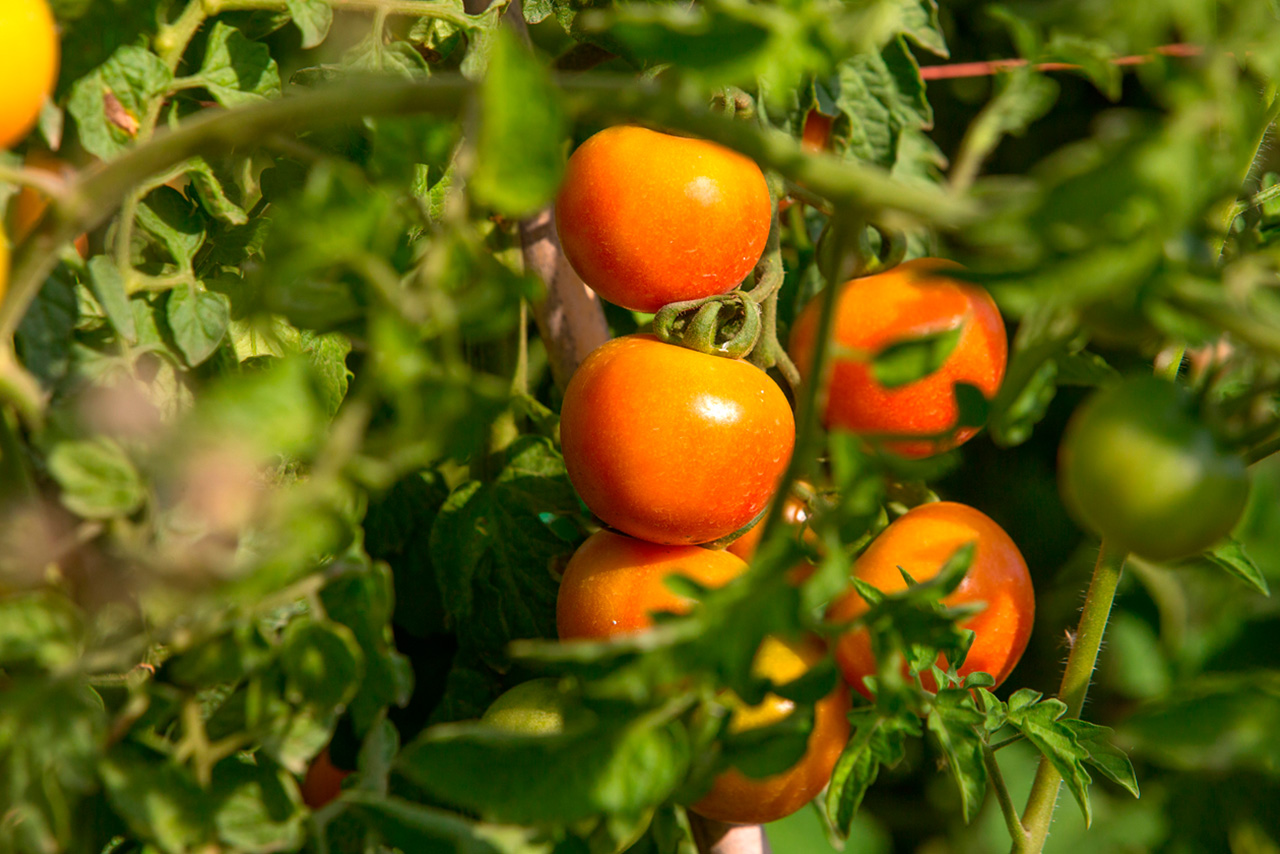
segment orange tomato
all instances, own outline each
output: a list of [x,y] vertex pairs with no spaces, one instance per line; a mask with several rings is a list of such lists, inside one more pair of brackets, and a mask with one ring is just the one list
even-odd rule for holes
[[[14,199],[12,213],[13,232],[16,240],[20,242],[26,239],[44,214],[50,201],[32,186],[23,186]],[[32,149],[26,154],[25,167],[55,174],[66,174],[73,171],[66,163],[53,155],[40,149]],[[87,258],[89,253],[88,238],[87,234],[80,234],[73,243],[82,258]]]
[[332,762],[328,746],[316,756],[307,770],[301,789],[303,800],[311,809],[318,809],[340,796],[343,781],[352,771],[337,768]]
[[[763,534],[763,519],[727,546],[726,550],[736,555],[745,561],[750,561],[758,547]],[[789,495],[785,498],[782,513],[782,520],[785,524],[794,526],[803,525],[808,515],[808,509],[804,502],[794,495]]]
[[[846,282],[838,296],[833,336],[836,346],[873,353],[897,341],[963,327],[958,343],[938,370],[904,386],[889,389],[876,381],[865,358],[834,356],[824,418],[825,425],[865,434],[890,434],[901,437],[937,435],[955,428],[959,414],[953,391],[957,381],[977,386],[989,399],[998,391],[1008,359],[1005,327],[995,303],[982,288],[947,277],[945,270],[953,264],[939,259],[917,259],[879,274]],[[803,376],[809,378],[822,300],[814,299],[804,308],[793,327],[789,350]],[[975,435],[979,428],[967,427],[955,431],[949,440],[900,438],[885,443],[887,447],[907,457],[924,457],[955,447]]]
[[794,444],[794,419],[784,393],[766,373],[747,362],[709,355],[665,343],[650,335],[634,335],[611,340],[588,355],[567,385],[561,413],[561,446],[570,479],[587,506],[608,525],[634,537],[662,544],[696,544],[718,539],[746,527],[769,502],[788,463]]
[[36,122],[45,101],[56,83],[59,64],[59,44],[55,21],[46,0],[5,0],[0,5],[0,80],[5,81],[0,87],[0,148],[8,148],[26,136]]
[[[708,793],[691,806],[692,810],[708,818],[731,823],[765,823],[790,815],[810,801],[826,785],[849,736],[848,710],[850,705],[847,690],[839,686],[816,704],[813,728],[808,739],[806,752],[796,764],[781,773],[760,779],[751,778],[734,768],[726,770],[717,777]],[[797,643],[766,636],[753,663],[753,672],[782,685],[800,677],[823,657],[823,647],[815,640]],[[794,703],[774,694],[768,694],[760,705],[735,709],[730,720],[730,730],[739,732],[780,722],[794,710]]]
[[768,187],[760,169],[751,159],[711,142],[666,134],[634,126],[618,126],[601,131],[582,144],[569,159],[556,205],[556,223],[566,257],[583,281],[608,301],[638,311],[654,312],[667,303],[729,292],[749,274],[761,256],[770,230],[771,205]]
[[557,597],[557,628],[560,639],[584,638],[599,639],[640,631],[652,625],[652,614],[656,612],[686,614],[694,603],[670,590],[664,583],[668,575],[679,574],[711,588],[722,586],[746,570],[746,563],[728,552],[689,546],[658,545],[606,531],[599,531],[587,539],[575,552],[565,570]]
[[[948,501],[917,506],[888,526],[856,561],[852,574],[884,592],[902,591],[906,586],[899,567],[920,583],[933,577],[958,548],[969,542],[976,543],[973,561],[959,587],[941,601],[952,606],[976,602],[986,603],[984,610],[960,624],[976,634],[964,664],[958,671],[962,676],[978,671],[990,673],[998,684],[1005,680],[1018,662],[1029,640],[1035,612],[1034,592],[1027,565],[1016,545],[1004,530],[986,515],[968,506]],[[869,697],[863,678],[878,672],[868,634],[864,628],[842,634],[837,643],[836,658],[848,684]],[[830,606],[827,619],[839,623],[850,621],[868,610],[864,599],[852,588]],[[937,690],[930,673],[921,675],[926,688]]]

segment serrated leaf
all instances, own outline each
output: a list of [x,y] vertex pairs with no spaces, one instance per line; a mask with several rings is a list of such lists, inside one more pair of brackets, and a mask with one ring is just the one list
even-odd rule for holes
[[166,318],[176,344],[190,366],[199,365],[212,355],[226,335],[230,319],[230,303],[225,295],[205,290],[197,290],[193,284],[178,287],[169,293],[166,303]]
[[837,834],[842,838],[846,838],[866,792],[877,778],[881,766],[892,768],[898,764],[905,754],[905,734],[919,735],[918,724],[907,725],[903,722],[880,718],[873,710],[863,710],[852,714],[853,732],[833,771],[826,795],[827,812]]
[[167,186],[161,186],[149,193],[137,210],[138,223],[161,243],[177,263],[186,269],[190,268],[192,258],[205,240],[204,222],[199,212],[189,200],[176,190]]
[[95,298],[101,306],[110,324],[123,339],[132,345],[138,342],[136,325],[123,278],[117,265],[108,256],[100,255],[92,258],[88,261],[89,287]]
[[119,445],[107,438],[61,442],[54,446],[48,457],[49,472],[60,486],[62,504],[84,518],[108,518],[131,513],[141,506],[146,497],[145,487],[134,465]]
[[871,372],[877,382],[887,388],[898,388],[921,379],[939,370],[954,350],[965,328],[962,326],[909,339],[893,342],[876,353],[871,364]]
[[121,152],[134,141],[138,126],[153,99],[167,92],[173,80],[172,73],[156,55],[140,47],[126,44],[117,49],[105,63],[78,81],[72,88],[67,109],[76,121],[79,138],[85,149],[99,158],[108,159]]
[[249,40],[237,29],[217,20],[210,34],[202,66],[193,79],[203,85],[218,102],[227,107],[259,102],[279,95],[281,87],[278,69],[267,45]]
[[547,203],[558,189],[564,167],[564,143],[567,125],[558,90],[552,85],[546,70],[507,28],[502,28],[495,38],[481,90],[480,125],[477,143],[476,165],[469,186],[476,198],[507,215],[522,216]]
[[1141,796],[1132,764],[1125,753],[1111,743],[1113,732],[1110,728],[1075,719],[1065,719],[1061,722],[1074,733],[1078,742],[1088,753],[1088,761],[1109,779],[1126,789],[1136,798]]
[[1088,791],[1091,779],[1084,765],[1091,755],[1079,742],[1072,728],[1060,719],[1066,710],[1065,704],[1052,698],[1037,702],[1027,702],[1035,692],[1026,693],[1024,688],[1009,700],[1008,723],[1020,731],[1050,762],[1058,772],[1080,808],[1087,826],[1091,823],[1092,815]]
[[1246,552],[1242,543],[1229,537],[1213,548],[1203,553],[1204,558],[1264,595],[1269,596],[1269,586],[1265,576]]
[[326,0],[286,0],[285,4],[294,23],[302,33],[302,48],[314,48],[324,41],[332,24],[332,8]]
[[439,513],[432,528],[430,546],[432,564],[450,569],[438,575],[442,598],[463,644],[474,644],[491,663],[503,661],[505,643],[516,638],[555,637],[554,613],[557,585],[550,571],[551,562],[570,553],[574,546],[560,538],[539,514],[577,513],[577,504],[561,459],[549,440],[525,435],[507,450],[501,471],[493,483],[470,482],[456,489]]
[[968,690],[940,690],[926,720],[928,728],[935,738],[947,762],[948,768],[958,787],[964,820],[968,823],[981,805],[986,792],[988,776],[983,757],[983,738],[979,731],[985,722],[985,716],[973,706]]

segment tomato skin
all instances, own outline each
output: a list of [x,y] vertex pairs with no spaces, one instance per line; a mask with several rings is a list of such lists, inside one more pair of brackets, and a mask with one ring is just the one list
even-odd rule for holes
[[[29,235],[48,207],[49,199],[30,185],[22,187],[13,200],[12,218],[15,240],[21,242]],[[37,148],[29,150],[26,156],[24,166],[31,169],[36,169],[54,174],[65,174],[72,171],[68,165],[52,154]],[[73,243],[82,258],[87,258],[89,254],[88,238],[87,234],[80,234]]]
[[1191,395],[1182,387],[1149,375],[1129,379],[1117,386],[1099,391],[1081,405],[1069,423],[1060,449],[1059,482],[1065,505],[1084,525],[1122,548],[1152,560],[1170,560],[1197,554],[1227,535],[1242,515],[1249,492],[1249,474],[1243,459],[1220,445],[1207,427],[1197,419]]
[[747,276],[761,256],[770,230],[771,204],[767,185],[759,167],[747,157],[711,142],[671,135],[633,126],[615,126],[599,132],[581,145],[570,158],[556,204],[557,227],[566,257],[578,275],[604,299],[633,310],[654,312],[667,303],[728,292]]
[[632,335],[609,341],[588,355],[567,385],[561,413],[562,450],[570,479],[587,506],[608,525],[634,537],[661,544],[696,544],[714,540],[744,528],[766,507],[782,476],[794,446],[794,418],[783,392],[767,374],[747,362],[709,355],[662,342],[651,335]]
[[[1029,640],[1035,613],[1034,591],[1027,566],[1015,543],[1000,526],[976,508],[952,502],[936,502],[915,507],[884,529],[854,564],[854,576],[887,593],[906,589],[899,566],[919,583],[933,577],[962,544],[977,542],[973,562],[957,589],[941,601],[950,606],[985,601],[986,608],[960,625],[975,632],[976,636],[959,674],[987,671],[1000,685],[1017,664]],[[878,672],[867,630],[860,629],[840,635],[835,656],[848,684],[870,698],[863,679]],[[836,623],[848,622],[868,610],[865,601],[852,587],[829,607],[827,618]],[[922,673],[922,681],[929,690],[937,690],[931,674]]]
[[[887,389],[874,379],[868,363],[851,358],[833,358],[824,422],[826,426],[862,433],[908,436],[939,434],[954,428],[959,415],[952,388],[957,381],[977,386],[989,399],[997,393],[1007,364],[1007,342],[1004,324],[996,305],[982,288],[947,277],[945,269],[956,265],[940,259],[914,259],[880,274],[845,282],[838,298],[834,323],[834,343],[842,347],[875,352],[896,341],[965,326],[956,347],[937,372],[895,389]],[[809,379],[822,300],[814,299],[802,310],[792,330],[789,351],[805,379]],[[957,431],[949,441],[904,439],[884,442],[886,447],[905,456],[920,459],[960,445],[978,432],[978,428],[967,427]]]
[[802,130],[801,147],[807,151],[817,153],[829,148],[830,136],[834,118],[816,110],[810,110],[806,115]]
[[314,759],[308,768],[300,790],[305,804],[313,809],[319,809],[340,796],[343,780],[353,772],[337,768],[331,760],[329,748],[325,747]]
[[55,85],[59,67],[59,41],[54,18],[46,0],[5,0],[0,6],[0,78],[6,82],[0,89],[0,148],[8,148],[26,136],[36,122],[45,100]]
[[663,581],[668,575],[679,574],[710,588],[722,586],[746,571],[746,563],[728,552],[681,545],[659,545],[607,531],[599,531],[587,539],[572,556],[563,575],[557,598],[557,632],[561,640],[580,638],[599,639],[641,631],[651,626],[653,612],[687,613],[694,603],[670,590]]
[[[847,690],[838,687],[816,704],[813,728],[809,736],[806,752],[796,764],[781,773],[760,779],[751,778],[734,768],[722,772],[715,780],[710,791],[689,808],[707,818],[730,823],[765,823],[790,815],[808,803],[826,785],[849,736],[848,710],[850,705]],[[824,657],[821,643],[812,639],[802,642],[786,642],[773,637],[766,637],[753,663],[753,672],[782,685],[799,677]],[[769,693],[760,705],[735,709],[729,727],[736,732],[776,723],[792,712],[793,702]]]

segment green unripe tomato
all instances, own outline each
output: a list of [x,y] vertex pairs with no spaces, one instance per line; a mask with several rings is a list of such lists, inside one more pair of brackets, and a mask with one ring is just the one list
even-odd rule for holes
[[1096,393],[1081,406],[1068,425],[1060,450],[1059,482],[1067,509],[1096,534],[1140,556],[1156,560],[1171,560],[1200,553],[1227,534],[1241,517],[1249,491],[1249,475],[1242,457],[1226,449],[1198,417],[1194,401],[1184,388],[1152,376],[1129,378],[1118,385]]
[[551,678],[539,678],[522,683],[512,688],[496,699],[484,713],[480,720],[497,728],[516,733],[550,735],[564,731],[566,696],[560,689],[558,680]]

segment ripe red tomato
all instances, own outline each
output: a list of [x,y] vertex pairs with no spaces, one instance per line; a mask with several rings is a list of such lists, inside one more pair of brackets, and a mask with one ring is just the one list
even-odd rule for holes
[[747,362],[709,355],[662,342],[651,335],[630,335],[610,341],[590,353],[572,377],[565,393],[561,416],[562,447],[570,479],[589,508],[608,525],[640,539],[667,544],[695,544],[719,539],[748,525],[767,505],[788,463],[794,444],[794,419],[784,393],[766,373]]
[[[865,359],[834,356],[824,420],[826,425],[859,433],[922,436],[941,434],[955,427],[959,414],[952,387],[959,381],[976,386],[990,399],[998,391],[1007,362],[1007,343],[1003,320],[991,298],[982,288],[947,277],[945,270],[951,263],[938,259],[916,259],[879,274],[850,281],[843,286],[837,301],[833,343],[840,347],[873,353],[895,342],[964,326],[957,344],[938,371],[893,390],[876,382]],[[814,298],[800,314],[792,330],[789,350],[803,376],[809,376],[822,300]],[[958,429],[949,441],[901,439],[884,443],[888,448],[908,457],[925,457],[959,445],[976,434],[977,428]]]
[[332,762],[328,746],[316,756],[307,770],[301,789],[303,800],[311,809],[319,809],[339,796],[343,780],[350,775],[350,771],[337,768]]
[[[717,777],[710,791],[689,808],[713,820],[735,823],[765,823],[790,815],[810,801],[826,785],[849,736],[848,710],[849,700],[846,688],[838,687],[817,703],[813,728],[809,736],[806,752],[796,764],[781,773],[760,779],[751,778],[731,767]],[[753,661],[753,672],[783,685],[800,677],[824,656],[822,645],[818,641],[788,642],[767,636]],[[793,702],[770,693],[759,706],[740,706],[733,711],[730,723],[731,731],[740,732],[779,722],[794,710]]]
[[[1027,565],[1016,545],[1003,529],[983,513],[971,507],[953,502],[939,502],[917,506],[888,526],[856,561],[853,575],[885,592],[902,591],[906,586],[899,567],[920,583],[934,576],[959,547],[969,542],[977,543],[973,561],[959,587],[942,601],[948,606],[983,601],[987,608],[960,625],[975,632],[975,638],[959,674],[981,671],[991,674],[998,684],[1005,680],[1019,660],[1031,634],[1035,608],[1034,593]],[[837,643],[836,658],[847,682],[866,696],[870,695],[862,680],[878,671],[865,628],[843,634]],[[850,621],[868,610],[864,599],[852,588],[830,606],[827,619],[839,623]],[[937,690],[930,673],[921,675],[926,688]]]
[[1066,506],[1091,529],[1129,551],[1154,560],[1171,560],[1197,554],[1227,535],[1241,517],[1249,494],[1249,473],[1241,456],[1224,447],[1196,414],[1192,397],[1184,388],[1152,376],[1140,376],[1096,393],[1079,408],[1068,426],[1060,451],[1060,485]]
[[704,297],[729,291],[747,276],[761,256],[770,230],[771,206],[768,188],[760,168],[750,159],[714,143],[628,126],[618,126],[601,131],[582,144],[570,158],[556,204],[556,223],[566,257],[581,279],[608,301],[634,310],[654,312],[667,303]]
[[601,530],[588,538],[575,552],[564,572],[557,597],[557,628],[560,639],[584,638],[601,639],[642,630],[651,626],[653,612],[687,613],[694,603],[670,590],[663,581],[670,575],[679,574],[711,588],[722,586],[746,570],[746,563],[728,552],[689,546],[660,545]]
[[820,152],[829,147],[830,136],[834,118],[816,110],[810,110],[806,115],[802,132],[801,147],[807,151]]
[[45,101],[56,83],[59,66],[59,43],[55,20],[46,0],[5,0],[0,6],[0,78],[4,83],[0,88],[0,148],[8,148],[25,136],[36,122]]

